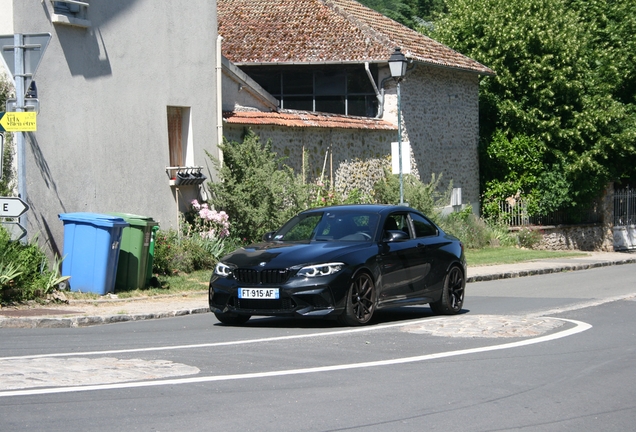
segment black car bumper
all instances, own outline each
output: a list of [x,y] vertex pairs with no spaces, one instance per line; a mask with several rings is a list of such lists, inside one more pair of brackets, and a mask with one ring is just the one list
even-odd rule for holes
[[[279,299],[243,299],[238,297],[238,288],[252,288],[244,284],[240,285],[230,279],[213,277],[210,283],[209,292],[209,303],[211,311],[216,313],[265,316],[316,317],[336,316],[344,310],[344,300],[346,291],[348,287],[349,276],[344,274],[334,278],[322,278],[327,280],[315,281],[323,283],[308,283],[307,279],[291,281],[283,286],[276,286],[279,290]],[[264,288],[262,285],[254,288]]]

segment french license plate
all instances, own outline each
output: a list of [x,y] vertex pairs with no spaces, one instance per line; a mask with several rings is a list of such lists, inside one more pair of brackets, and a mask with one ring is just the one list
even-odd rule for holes
[[279,288],[239,288],[238,293],[238,297],[242,299],[279,299]]

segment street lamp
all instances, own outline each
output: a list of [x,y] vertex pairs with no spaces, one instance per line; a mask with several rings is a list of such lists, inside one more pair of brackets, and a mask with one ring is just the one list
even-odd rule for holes
[[399,168],[400,200],[400,204],[404,204],[403,181],[402,152],[402,132],[401,109],[401,104],[400,81],[405,77],[408,62],[406,58],[399,47],[396,47],[395,50],[388,60],[391,75],[397,83],[397,100],[398,122],[398,146]]

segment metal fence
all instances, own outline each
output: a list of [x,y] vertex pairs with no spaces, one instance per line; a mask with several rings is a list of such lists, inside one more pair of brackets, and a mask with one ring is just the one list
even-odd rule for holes
[[614,226],[619,226],[636,225],[636,189],[625,188],[627,189],[617,190],[614,193]]
[[600,223],[603,219],[603,212],[599,205],[594,205],[589,209],[584,211],[564,210],[555,211],[547,214],[539,215],[529,215],[527,209],[527,204],[521,197],[514,200],[500,201],[499,206],[501,217],[509,226],[514,227],[534,225],[542,226],[572,224],[579,224]]

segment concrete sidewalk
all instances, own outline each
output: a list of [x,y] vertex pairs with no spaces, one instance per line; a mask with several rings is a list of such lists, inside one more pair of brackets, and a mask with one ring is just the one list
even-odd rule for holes
[[[155,319],[209,312],[207,301],[207,291],[199,291],[181,295],[148,297],[129,299],[104,299],[89,301],[72,300],[67,304],[51,304],[42,306],[21,308],[0,308],[0,328],[57,328],[80,327],[129,321]],[[513,264],[469,267],[467,281],[468,283],[570,271],[574,271],[606,266],[636,263],[636,253],[606,252],[591,252],[585,255],[573,257],[537,260]]]

